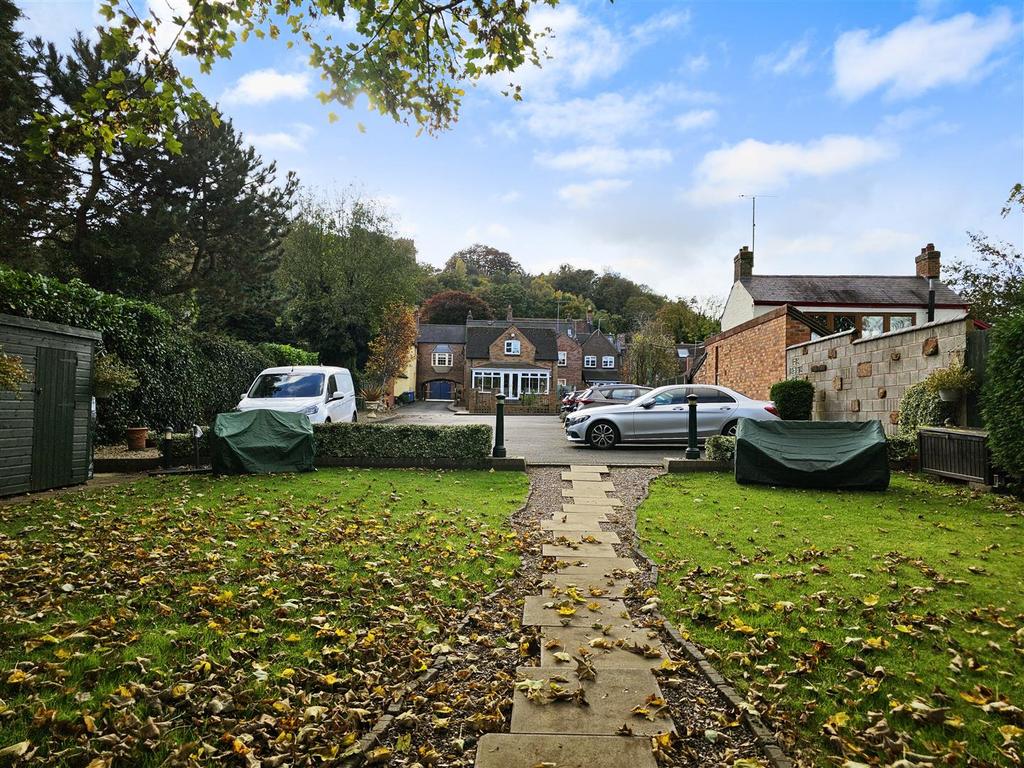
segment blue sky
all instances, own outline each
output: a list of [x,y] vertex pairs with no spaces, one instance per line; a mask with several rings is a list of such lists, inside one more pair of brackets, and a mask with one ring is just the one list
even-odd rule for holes
[[[525,89],[523,103],[500,96],[505,80],[481,83],[467,92],[460,121],[451,131],[433,138],[364,111],[322,106],[315,97],[318,80],[299,53],[280,42],[247,42],[198,83],[265,156],[296,172],[308,187],[339,192],[352,185],[390,207],[401,233],[415,239],[421,260],[441,265],[453,250],[482,241],[508,251],[532,272],[552,269],[563,263],[617,271],[669,295],[725,295],[731,282],[733,254],[750,240],[750,202],[738,195],[759,193],[755,272],[765,274],[913,274],[913,255],[933,241],[947,259],[970,255],[967,230],[979,230],[1022,247],[1021,216],[1002,219],[998,213],[1012,185],[1024,179],[1024,50],[1020,6],[958,2],[756,3],[581,0],[535,11],[535,23],[555,31],[546,45],[553,58],[543,69],[527,68],[513,76]],[[25,15],[22,30],[58,41],[96,23],[94,2],[17,0]],[[159,13],[185,0],[153,0]],[[329,125],[331,108],[342,118]]]

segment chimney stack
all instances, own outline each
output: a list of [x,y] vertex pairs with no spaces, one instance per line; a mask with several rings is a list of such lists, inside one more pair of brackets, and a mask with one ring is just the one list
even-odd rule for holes
[[593,327],[593,309],[588,307],[586,315],[587,330],[590,331]]
[[748,247],[743,246],[734,258],[734,282],[738,281],[742,278],[752,276],[754,254]]
[[930,243],[921,249],[921,253],[915,258],[916,272],[918,277],[933,279],[938,279],[940,276],[941,258],[941,252],[935,249],[934,245]]
[[507,314],[506,318],[510,323],[513,319],[513,309],[511,304],[508,304],[507,309]]

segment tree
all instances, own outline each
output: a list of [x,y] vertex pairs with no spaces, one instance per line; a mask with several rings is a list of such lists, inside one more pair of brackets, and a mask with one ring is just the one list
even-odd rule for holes
[[474,295],[460,291],[444,291],[428,298],[421,307],[421,321],[425,323],[446,324],[465,324],[469,313],[472,312],[474,319],[488,319],[493,317],[490,308],[486,302]]
[[463,269],[462,273],[471,278],[482,277],[501,282],[511,278],[522,277],[526,274],[522,266],[507,253],[491,246],[480,244],[475,244],[453,254],[446,263],[443,271],[459,273]]
[[597,279],[597,274],[594,270],[586,269],[578,269],[569,264],[562,264],[557,273],[553,273],[553,285],[558,290],[587,298],[592,296],[594,286]]
[[659,321],[651,321],[640,328],[633,336],[627,351],[625,362],[626,373],[630,381],[644,386],[657,387],[661,382],[679,373],[674,341]]
[[694,343],[702,341],[720,330],[719,309],[715,299],[703,299],[692,298],[678,300],[666,303],[657,310],[655,317],[661,322],[677,343]]
[[[190,57],[207,74],[219,59],[230,58],[236,45],[251,38],[284,38],[289,47],[305,48],[311,66],[319,70],[326,83],[321,100],[351,107],[360,95],[367,97],[371,108],[400,122],[412,121],[431,132],[448,128],[457,118],[466,83],[512,71],[528,61],[539,66],[542,54],[536,42],[545,32],[534,32],[526,18],[534,0],[499,2],[486,0],[312,0],[308,4],[265,0],[242,3],[218,3],[190,0],[179,17],[150,6],[149,15],[142,18],[126,0],[104,0],[98,10],[107,22],[98,28],[99,44],[107,61],[129,62],[92,84],[82,97],[39,119],[34,148],[40,156],[56,148],[91,154],[101,150],[109,152],[119,140],[146,147],[162,142],[174,153],[180,148],[175,132],[177,117],[182,113],[190,119],[209,118],[212,112],[191,78],[182,74],[175,60]],[[348,31],[337,39],[324,20],[343,23]],[[176,32],[169,44],[164,36],[168,29]],[[519,86],[511,86],[509,92],[519,99]],[[558,0],[543,0],[553,6]]]
[[366,373],[367,377],[373,385],[379,385],[386,392],[390,392],[392,383],[405,369],[413,355],[417,334],[416,320],[412,309],[409,305],[393,303],[385,307],[380,324],[380,330],[369,346]]
[[989,442],[995,461],[1000,468],[1020,482],[1024,482],[1024,431],[1020,428],[1024,421],[1024,399],[1020,396],[1024,387],[1024,356],[1020,353],[1024,346],[1024,309],[1005,316],[992,330],[989,355],[986,368],[986,381],[982,395],[983,418],[989,433]]

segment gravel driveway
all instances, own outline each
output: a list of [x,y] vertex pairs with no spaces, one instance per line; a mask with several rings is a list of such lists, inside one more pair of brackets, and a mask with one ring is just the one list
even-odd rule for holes
[[[524,456],[531,465],[559,465],[582,464],[622,466],[661,466],[665,456],[681,457],[685,449],[682,445],[658,446],[622,446],[614,449],[601,451],[569,443],[565,438],[561,421],[555,415],[539,416],[518,415],[505,417],[505,443],[508,456]],[[420,402],[399,408],[397,416],[387,423],[424,424],[462,424],[479,423],[494,426],[494,415],[455,415],[445,402]]]

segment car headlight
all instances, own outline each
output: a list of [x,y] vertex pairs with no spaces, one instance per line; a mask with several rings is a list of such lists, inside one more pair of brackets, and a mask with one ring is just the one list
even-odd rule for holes
[[584,415],[577,416],[570,418],[569,423],[574,425],[576,424],[580,424],[590,419],[592,417],[588,414]]
[[306,415],[313,415],[317,413],[319,409],[319,405],[310,405],[298,411],[299,414]]

